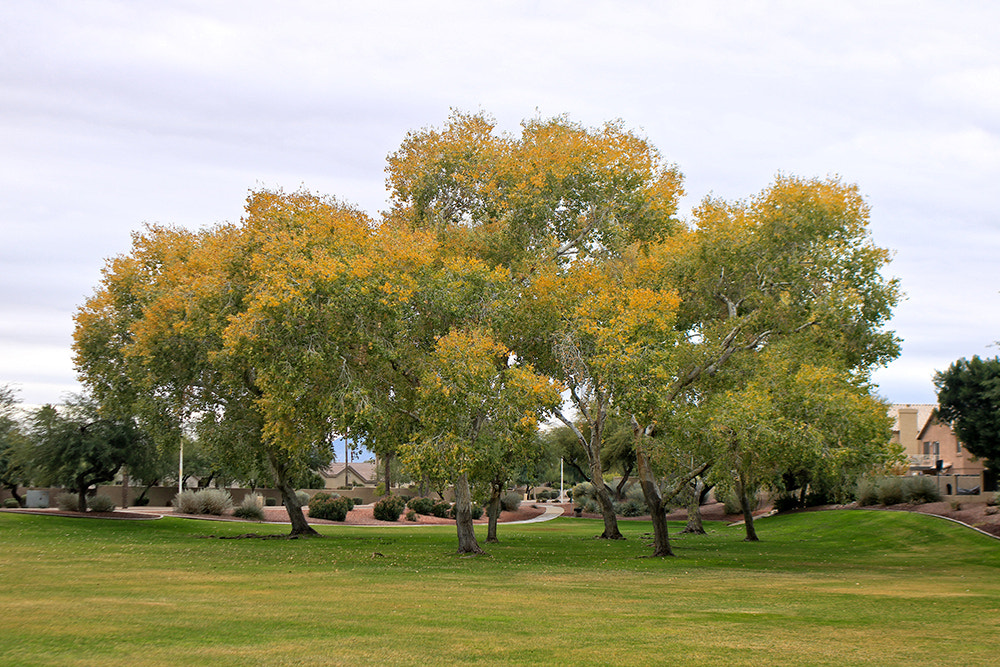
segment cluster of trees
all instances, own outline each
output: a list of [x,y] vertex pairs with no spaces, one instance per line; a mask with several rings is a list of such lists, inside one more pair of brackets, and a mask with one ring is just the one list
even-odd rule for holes
[[788,478],[836,493],[853,475],[891,460],[885,405],[871,395],[870,371],[898,355],[897,339],[883,328],[900,296],[897,283],[880,275],[890,255],[869,238],[867,206],[855,187],[839,180],[780,177],[759,195],[740,202],[707,197],[687,221],[677,216],[683,176],[647,140],[615,123],[588,129],[561,117],[525,121],[519,135],[499,132],[490,117],[454,113],[443,127],[413,131],[387,160],[391,207],[376,220],[343,201],[307,192],[254,191],[241,221],[195,232],[157,224],[134,235],[131,253],[109,260],[98,288],[76,314],[75,357],[79,373],[106,419],[136,419],[157,443],[176,442],[191,425],[217,456],[270,467],[291,516],[293,533],[309,533],[291,482],[309,456],[327,450],[333,434],[349,434],[388,463],[398,457],[417,478],[456,486],[459,551],[480,552],[469,517],[471,494],[478,489],[494,509],[507,480],[537,459],[539,425],[551,418],[561,423],[583,453],[581,469],[595,488],[604,518],[603,538],[621,538],[605,470],[611,449],[634,469],[654,518],[655,555],[671,554],[664,509],[671,495],[705,475],[748,502],[759,488]]
[[971,360],[963,358],[953,363],[946,371],[938,372],[935,377],[938,399],[938,414],[945,421],[950,423],[959,439],[972,454],[984,460],[991,471],[1000,471],[1000,357],[984,359],[974,355]]

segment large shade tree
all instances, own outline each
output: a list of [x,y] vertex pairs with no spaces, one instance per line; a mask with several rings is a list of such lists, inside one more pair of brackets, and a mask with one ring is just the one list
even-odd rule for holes
[[427,129],[409,134],[400,149],[389,157],[389,183],[393,192],[394,216],[416,228],[432,230],[444,245],[457,248],[507,270],[524,297],[501,333],[510,350],[568,387],[573,414],[562,414],[559,419],[571,429],[582,418],[590,435],[575,431],[588,458],[588,474],[597,489],[605,524],[602,538],[622,538],[605,483],[601,461],[602,440],[611,402],[605,378],[595,374],[589,356],[592,333],[586,330],[588,308],[600,308],[602,286],[613,278],[604,265],[634,247],[645,247],[662,241],[678,227],[675,212],[682,191],[680,171],[664,161],[648,141],[614,122],[595,129],[585,128],[563,117],[524,121],[519,136],[498,132],[494,121],[487,116],[454,113],[442,129]]

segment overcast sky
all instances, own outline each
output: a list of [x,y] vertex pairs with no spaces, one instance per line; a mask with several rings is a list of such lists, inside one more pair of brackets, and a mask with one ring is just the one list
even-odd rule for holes
[[894,402],[935,402],[932,375],[960,357],[998,354],[1000,317],[1000,2],[591,2],[341,2],[73,1],[0,1],[0,364],[0,382],[16,385],[25,403],[55,402],[78,388],[71,359],[72,314],[97,285],[104,259],[128,250],[131,233],[147,221],[196,227],[239,219],[248,189],[266,186],[336,195],[376,214],[385,207],[384,160],[410,130],[443,124],[451,108],[492,113],[504,129],[515,131],[523,118],[564,114],[591,127],[616,118],[645,135],[686,175],[686,210],[707,195],[746,198],[766,187],[778,172],[806,177],[835,174],[860,186],[871,206],[875,242],[896,252],[888,273],[900,278],[908,299],[898,307],[892,326],[904,340],[902,357],[877,374],[881,395]]

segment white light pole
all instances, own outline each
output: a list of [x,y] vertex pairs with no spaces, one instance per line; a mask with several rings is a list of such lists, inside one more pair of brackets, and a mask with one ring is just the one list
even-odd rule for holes
[[560,460],[560,488],[559,501],[564,502],[563,480],[564,476],[564,461],[562,457]]

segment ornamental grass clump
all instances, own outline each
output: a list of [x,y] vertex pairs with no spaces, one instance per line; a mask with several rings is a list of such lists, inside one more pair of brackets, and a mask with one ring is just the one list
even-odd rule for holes
[[233,510],[233,516],[239,518],[246,520],[263,521],[265,517],[261,502],[260,496],[253,494],[248,494]]
[[897,476],[890,476],[879,480],[878,489],[879,502],[884,505],[894,505],[904,502],[906,496],[904,491],[902,478]]
[[175,511],[184,514],[207,514],[221,516],[233,508],[232,498],[229,493],[220,489],[202,489],[197,491],[187,490],[175,496],[173,503]]
[[518,510],[523,497],[520,494],[510,490],[501,497],[501,507],[503,511],[508,511],[512,512]]
[[66,492],[56,495],[56,506],[63,511],[72,511],[74,512],[79,510],[79,504],[78,495],[71,493]]
[[381,498],[373,507],[374,518],[378,520],[394,522],[398,520],[406,506],[406,501],[399,496],[392,495]]
[[110,512],[115,509],[115,505],[113,501],[108,495],[100,494],[88,499],[87,501],[89,510],[95,512]]
[[869,477],[863,477],[857,482],[856,495],[858,506],[870,506],[877,505],[879,501],[878,483],[873,479]]
[[921,475],[921,476],[906,477],[903,481],[903,489],[906,501],[915,504],[938,502],[942,500],[942,495],[933,478]]

